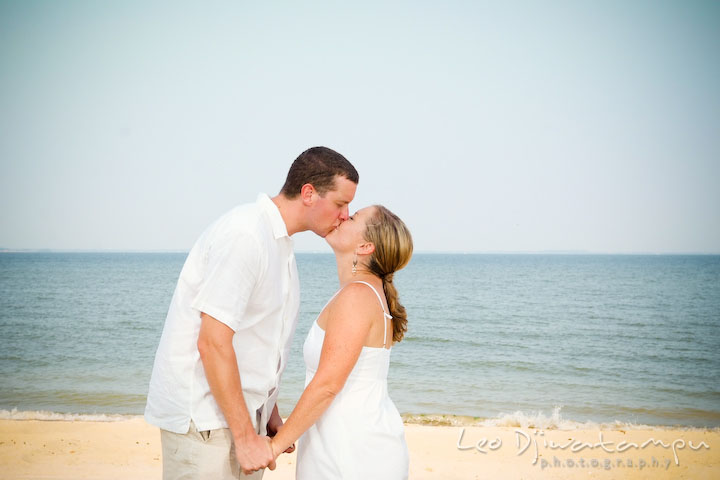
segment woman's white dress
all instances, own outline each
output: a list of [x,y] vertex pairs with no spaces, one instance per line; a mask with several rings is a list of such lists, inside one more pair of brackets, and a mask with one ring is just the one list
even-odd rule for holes
[[[299,440],[296,476],[297,480],[347,479],[370,480],[394,480],[407,479],[409,460],[402,419],[387,391],[387,377],[389,365],[390,350],[382,347],[363,347],[359,357],[344,386],[321,417]],[[306,367],[306,386],[310,383],[318,367],[325,333],[315,320],[304,343],[303,354]],[[365,284],[372,288],[381,304],[380,296],[373,286],[365,282],[353,282]],[[390,317],[383,309],[385,322]],[[387,344],[387,334],[383,344]]]

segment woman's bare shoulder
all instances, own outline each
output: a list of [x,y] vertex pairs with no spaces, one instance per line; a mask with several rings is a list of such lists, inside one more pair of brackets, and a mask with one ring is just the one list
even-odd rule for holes
[[329,306],[333,316],[337,314],[348,317],[356,317],[359,315],[366,316],[366,314],[371,314],[380,308],[377,297],[373,290],[366,285],[361,283],[350,283],[341,290]]

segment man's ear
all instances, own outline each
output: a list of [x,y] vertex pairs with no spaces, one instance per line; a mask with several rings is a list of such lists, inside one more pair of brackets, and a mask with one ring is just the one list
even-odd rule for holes
[[360,244],[357,248],[356,250],[358,254],[363,255],[369,255],[373,253],[375,249],[374,243],[370,242],[365,242],[367,243]]
[[300,196],[302,200],[304,205],[309,206],[314,203],[314,194],[317,192],[311,184],[307,183],[302,186],[301,189]]

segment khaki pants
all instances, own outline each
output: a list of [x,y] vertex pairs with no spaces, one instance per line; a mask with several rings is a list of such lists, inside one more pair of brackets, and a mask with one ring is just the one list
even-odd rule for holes
[[163,470],[163,480],[222,480],[251,479],[260,480],[265,470],[261,470],[250,475],[244,475],[241,470],[235,454],[235,449],[230,429],[224,428],[203,432],[197,432],[195,425],[191,420],[190,431],[186,434],[178,434],[161,429],[161,435]]

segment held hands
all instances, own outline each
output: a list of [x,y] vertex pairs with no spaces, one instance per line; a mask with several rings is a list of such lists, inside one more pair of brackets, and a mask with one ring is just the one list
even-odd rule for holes
[[255,434],[245,438],[243,441],[235,441],[235,451],[237,459],[244,474],[250,474],[266,467],[273,471],[276,467],[275,458],[271,444],[271,438],[264,436],[260,436]]
[[[275,441],[271,438],[266,436],[255,435],[246,439],[242,442],[235,442],[236,457],[244,474],[251,474],[264,468],[275,470],[276,466],[276,459],[282,451]],[[284,453],[292,453],[295,449],[295,445],[293,444],[284,450]]]

